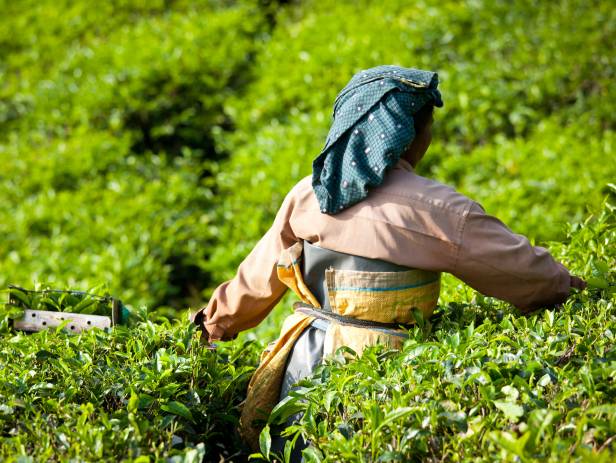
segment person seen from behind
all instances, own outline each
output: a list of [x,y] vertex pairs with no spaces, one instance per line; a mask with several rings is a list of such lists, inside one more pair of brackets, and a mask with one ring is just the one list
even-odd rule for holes
[[419,175],[414,171],[432,143],[433,108],[443,106],[436,73],[394,66],[380,66],[357,73],[335,99],[333,123],[322,151],[314,161],[312,175],[300,180],[287,194],[272,225],[240,265],[234,278],[218,286],[206,307],[193,316],[208,342],[233,339],[239,332],[254,327],[266,317],[290,287],[299,299],[293,314],[285,320],[279,339],[268,348],[250,384],[241,424],[245,439],[255,445],[262,425],[275,404],[285,398],[296,382],[310,374],[323,359],[345,345],[359,353],[367,346],[381,341],[395,348],[402,345],[417,309],[428,319],[438,303],[441,272],[449,272],[479,292],[509,302],[525,313],[563,303],[574,289],[584,289],[586,284],[553,258],[545,248],[531,245],[527,238],[511,231],[502,221],[486,213],[481,205],[446,185]]

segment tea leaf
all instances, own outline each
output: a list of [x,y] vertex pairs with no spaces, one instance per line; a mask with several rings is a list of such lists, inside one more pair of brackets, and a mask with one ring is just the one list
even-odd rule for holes
[[504,413],[506,417],[512,420],[516,420],[524,414],[524,410],[521,406],[511,402],[501,401],[493,401],[494,405]]
[[261,432],[259,438],[259,444],[261,453],[265,459],[269,461],[271,445],[271,441],[270,430],[269,425],[266,425]]
[[175,415],[180,416],[190,421],[194,421],[191,411],[183,404],[179,402],[175,401],[170,401],[168,404],[161,405],[161,409]]

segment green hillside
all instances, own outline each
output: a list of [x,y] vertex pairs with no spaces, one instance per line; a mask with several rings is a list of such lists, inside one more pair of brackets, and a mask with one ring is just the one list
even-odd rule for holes
[[[0,289],[10,284],[107,291],[134,308],[131,326],[73,336],[52,330],[27,336],[10,329],[11,308],[0,308],[0,461],[246,461],[249,453],[234,431],[246,385],[263,346],[274,338],[293,298],[288,296],[263,324],[213,352],[201,349],[187,321],[187,309],[202,306],[216,286],[234,274],[236,267],[264,233],[288,190],[311,171],[311,163],[325,143],[334,97],[356,71],[383,63],[437,70],[445,106],[435,112],[434,139],[419,172],[456,187],[520,233],[545,246],[591,285],[559,309],[524,317],[505,303],[481,296],[451,276],[445,278],[436,322],[415,327],[402,352],[373,348],[352,362],[340,352],[270,417],[272,429],[297,408],[306,410],[302,422],[288,433],[301,433],[312,441],[305,461],[614,461],[616,434],[616,303],[614,290],[616,263],[615,61],[616,10],[607,1],[409,1],[113,0],[96,3],[72,0],[0,1]],[[264,432],[261,458],[268,458],[268,438]]]

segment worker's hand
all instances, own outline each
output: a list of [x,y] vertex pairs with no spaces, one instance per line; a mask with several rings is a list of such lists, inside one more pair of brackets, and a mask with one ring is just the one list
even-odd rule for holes
[[[517,307],[523,315],[532,315],[536,313],[541,309],[546,309],[559,310],[565,301],[563,298],[562,300],[558,301],[546,301],[541,303],[534,306],[526,307]],[[586,289],[587,285],[586,281],[576,276],[570,275],[570,288],[573,288],[577,290],[582,290]]]
[[570,278],[570,287],[578,290],[582,290],[586,289],[587,285],[586,281],[576,276],[571,275]]
[[204,316],[203,309],[201,309],[197,311],[189,314],[189,320],[192,324],[196,325],[198,330],[200,330],[203,328],[203,324]]
[[203,309],[202,309],[190,315],[190,321],[197,326],[197,331],[200,331],[200,343],[203,348],[210,350],[216,350],[216,345],[211,343],[209,339],[209,334],[206,329],[204,325],[204,316]]

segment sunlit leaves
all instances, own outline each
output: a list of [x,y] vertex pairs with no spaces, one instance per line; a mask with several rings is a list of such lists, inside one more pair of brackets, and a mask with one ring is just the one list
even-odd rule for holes
[[29,335],[5,331],[0,340],[0,460],[14,462],[20,455],[46,461],[54,453],[55,458],[62,460],[113,461],[138,458],[145,455],[159,459],[181,457],[183,461],[195,461],[206,453],[218,462],[217,456],[235,454],[241,446],[238,436],[229,430],[237,426],[239,404],[244,397],[246,385],[257,359],[257,346],[239,343],[223,346],[216,352],[200,349],[192,327],[188,327],[186,321],[173,325],[168,322],[156,324],[146,321],[129,328],[117,327],[108,333],[95,329],[77,336],[45,331]]

